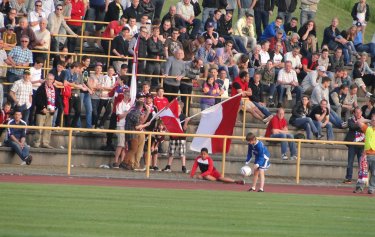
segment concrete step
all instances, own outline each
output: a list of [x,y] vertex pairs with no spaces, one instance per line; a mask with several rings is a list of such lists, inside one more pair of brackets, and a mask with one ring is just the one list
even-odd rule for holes
[[[300,169],[300,177],[303,178],[341,179],[345,176],[346,168],[346,162],[340,161],[319,161],[302,159]],[[113,152],[86,150],[73,150],[71,163],[73,168],[76,167],[82,167],[97,168],[101,165],[111,163],[114,155]],[[32,148],[31,153],[33,156],[33,161],[32,165],[42,165],[46,167],[44,169],[53,171],[55,167],[67,167],[67,150],[59,150],[37,149]],[[296,161],[283,161],[280,159],[272,159],[271,163],[271,168],[267,171],[267,175],[282,177],[295,177],[296,173]],[[226,161],[225,170],[226,174],[239,174],[240,169],[244,164],[244,158],[227,157]],[[22,161],[7,147],[0,147],[0,164],[18,164]],[[186,166],[190,169],[197,154],[195,153],[188,153],[187,156]],[[223,158],[219,155],[213,155],[215,166],[220,171],[222,164],[221,159]],[[167,162],[167,156],[159,156],[159,167],[161,168],[165,166]],[[180,162],[178,158],[173,164],[171,168],[175,171],[180,171]],[[354,175],[357,171],[357,167],[355,163]],[[27,169],[28,165],[24,167]]]

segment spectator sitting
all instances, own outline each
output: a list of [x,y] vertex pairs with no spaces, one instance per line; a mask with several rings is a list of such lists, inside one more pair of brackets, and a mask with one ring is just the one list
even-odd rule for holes
[[297,33],[298,32],[297,28],[298,22],[298,18],[296,17],[292,17],[290,21],[290,22],[285,23],[284,26],[284,30],[286,34],[287,38],[292,36],[293,33]]
[[301,70],[302,66],[300,54],[300,49],[299,47],[295,47],[292,51],[285,54],[284,57],[284,62],[289,61],[290,61],[292,65],[292,70],[293,68],[295,72],[298,77],[299,78],[303,79],[305,75]]
[[179,17],[182,21],[180,22],[187,27],[192,26],[192,30],[189,34],[191,39],[195,39],[198,32],[200,28],[201,22],[199,19],[195,18],[194,10],[193,6],[190,2],[190,0],[181,0],[183,1],[177,3],[176,7],[177,13]]
[[[308,73],[314,70],[316,70],[316,68],[318,65],[319,53],[314,53],[309,57],[304,57],[301,59],[302,69],[300,72],[299,76],[298,78],[300,83],[303,79],[304,79],[307,74]],[[325,69],[327,69],[326,67]]]
[[229,96],[229,89],[230,79],[227,78],[227,71],[226,73],[225,69],[220,69],[219,72],[219,76],[215,82],[219,84],[220,88],[223,90],[223,94],[221,96],[224,98],[228,98]]
[[315,69],[317,70],[310,71],[303,80],[301,84],[302,89],[302,93],[306,94],[307,95],[311,95],[312,92],[314,88],[320,84],[323,77],[327,76],[326,74],[325,67],[323,66],[319,66]]
[[275,21],[270,23],[264,30],[261,36],[260,37],[260,41],[268,40],[271,38],[276,36],[277,30],[281,29],[282,31],[283,29],[283,35],[282,37],[284,41],[286,38],[286,37],[283,25],[283,20],[282,18],[278,16]]
[[219,68],[223,68],[226,70],[228,77],[234,78],[238,76],[239,71],[238,67],[235,63],[234,56],[237,52],[237,51],[233,49],[233,41],[229,40],[225,42],[225,46],[224,49],[217,49],[216,52],[216,59],[217,63],[219,66]]
[[356,61],[354,65],[352,73],[353,73],[353,77],[355,84],[359,87],[360,87],[367,97],[373,96],[372,95],[371,93],[367,91],[367,88],[363,80],[364,74],[364,63],[363,65],[362,61]]
[[[273,117],[270,121],[267,127],[266,134],[265,132],[265,137],[278,138],[283,138],[294,139],[293,135],[289,133],[288,128],[287,122],[284,117],[285,112],[283,108],[278,108],[276,116]],[[281,144],[281,149],[282,157],[281,155],[282,160],[288,160],[287,152],[289,147],[291,158],[289,159],[293,160],[297,160],[297,153],[296,146],[295,142],[288,142],[282,141]]]
[[[299,29],[298,33],[300,37],[300,41],[301,41],[303,46],[302,47],[306,49],[307,48],[306,45],[311,45],[311,51],[312,53],[317,52],[317,40],[316,25],[315,21],[311,20],[309,20]],[[308,43],[308,40],[312,41]]]
[[124,9],[120,2],[122,2],[119,0],[115,0],[108,4],[107,10],[105,14],[104,21],[106,22],[117,21],[119,20],[121,16],[124,11]]
[[273,107],[275,106],[273,97],[274,98],[276,90],[275,79],[275,69],[271,60],[269,60],[266,65],[266,66],[259,70],[261,73],[262,74],[261,78],[261,82],[264,91],[268,92],[269,95],[268,100],[268,105],[269,107]]
[[363,64],[363,70],[362,68],[363,78],[362,76],[363,81],[368,88],[372,87],[371,88],[371,91],[370,89],[371,94],[374,94],[375,88],[375,71],[372,70],[367,63],[368,55],[366,52],[362,52],[364,53],[361,53],[360,60]]
[[[283,43],[281,42],[277,42],[275,46],[274,51],[270,53],[270,59],[271,59],[273,63],[273,67],[275,68],[275,75],[277,76],[279,72],[284,66],[284,58],[282,50],[283,50]],[[285,46],[284,49],[285,51]]]
[[320,134],[316,127],[311,118],[309,117],[311,110],[308,96],[303,95],[305,96],[302,96],[302,100],[295,105],[292,110],[292,115],[289,120],[289,122],[291,125],[300,129],[304,129],[306,132],[306,138],[308,139],[312,139],[312,135],[314,135],[317,140],[319,140],[324,136]]
[[4,18],[4,24],[6,27],[9,23],[10,24],[14,27],[19,24],[19,18],[17,17],[18,13],[17,9],[13,8],[12,7]]
[[199,48],[195,56],[195,58],[199,59],[203,61],[203,66],[204,64],[205,71],[208,70],[208,64],[207,66],[210,57],[215,57],[215,52],[212,48],[213,41],[211,39],[207,39],[204,45]]
[[299,43],[300,36],[296,33],[292,33],[290,37],[286,40],[286,44],[287,52],[291,52],[295,47],[300,47],[300,41]]
[[[209,74],[206,81],[203,85],[203,95],[210,96],[219,96],[223,93],[222,92],[219,87],[219,86],[215,81],[215,79],[213,75],[211,74]],[[214,105],[215,103],[215,99],[213,98],[201,98],[200,102],[200,106],[202,111]]]
[[166,20],[161,24],[160,29],[160,34],[159,38],[163,43],[164,44],[166,39],[171,37],[172,33],[171,21],[170,20]]
[[316,48],[317,47],[313,45],[317,43],[313,41],[314,36],[310,35],[307,38],[306,42],[302,45],[301,49],[301,53],[303,57],[311,57],[312,54],[317,52]]
[[330,94],[330,96],[329,101],[331,106],[331,110],[334,110],[337,114],[337,115],[341,117],[342,112],[350,111],[351,109],[352,108],[344,104],[344,102],[349,92],[349,87],[346,85],[342,85],[339,87],[334,89]]
[[[21,159],[23,161],[20,165],[30,165],[32,161],[32,157],[29,153],[29,147],[26,143],[26,129],[20,128],[10,128],[8,129],[7,130],[7,136],[5,140],[5,145],[11,147]],[[27,126],[26,122],[22,120],[22,115],[21,111],[15,111],[14,113],[14,117],[13,119],[9,121],[8,125],[10,125]]]
[[4,47],[6,50],[10,50],[17,44],[16,35],[14,32],[14,27],[10,24],[9,23],[6,27],[6,31],[3,33],[2,38],[4,42]]
[[204,24],[204,30],[207,30],[208,28],[209,23],[210,25],[212,24],[215,31],[217,31],[218,25],[219,20],[221,19],[222,13],[219,9],[216,9],[213,13],[212,17],[208,18],[207,20]]
[[256,39],[255,35],[253,21],[254,21],[254,17],[251,13],[246,12],[244,16],[243,16],[237,21],[236,26],[234,29],[234,34],[240,37],[243,41],[244,46],[247,47],[250,45],[250,50],[254,49],[256,45]]
[[283,38],[284,31],[282,29],[278,29],[275,36],[269,39],[270,44],[269,48],[269,52],[271,52],[275,50],[276,46],[277,43],[281,44],[282,48],[281,46],[280,52],[282,53],[283,56],[286,52],[287,53],[286,45],[285,44],[285,40]]
[[263,66],[267,63],[268,60],[270,60],[270,56],[268,50],[269,52],[269,45],[270,45],[269,41],[266,40],[266,41],[261,42],[261,48],[259,53],[260,57],[260,65]]
[[329,65],[329,51],[327,49],[323,49],[320,56],[318,60],[318,64],[319,66],[323,66],[327,69]]
[[[347,121],[353,112],[354,110],[358,105],[357,99],[357,95],[358,87],[354,84],[350,86],[350,89],[348,94],[345,98],[343,102],[343,108],[347,108],[342,111],[342,114],[338,114],[339,116],[341,115],[343,121]],[[343,117],[342,115],[343,113]]]
[[368,4],[367,5],[366,0],[360,0],[356,3],[355,3],[352,9],[351,14],[352,17],[354,22],[358,22],[361,23],[362,27],[363,35],[364,37],[365,29],[367,23],[370,19],[370,8]]
[[343,128],[347,127],[347,124],[343,122],[337,114],[332,110],[331,111],[330,106],[328,99],[329,99],[329,87],[331,80],[329,77],[323,77],[320,86],[315,87],[311,95],[311,101],[313,108],[320,105],[320,103],[323,99],[327,101],[327,108],[330,109],[329,114],[329,119],[332,124],[336,127],[339,128]]
[[342,81],[341,79],[342,84],[344,84],[350,86],[352,83],[352,79],[350,75],[349,77],[348,71],[344,69],[343,68],[342,75]]
[[[242,56],[247,57],[248,64],[247,62],[246,65],[246,70],[248,70],[251,78],[254,74],[256,70],[261,69],[262,69],[261,60],[261,54],[260,56],[261,47],[260,45],[256,45],[256,46],[253,50],[250,57],[250,61],[246,54]],[[237,64],[238,66],[238,63]]]
[[277,82],[278,85],[277,88],[279,99],[278,107],[281,107],[282,105],[284,95],[286,92],[287,98],[288,100],[292,100],[292,93],[296,93],[296,101],[300,101],[302,93],[302,89],[299,85],[296,73],[292,68],[292,62],[290,61],[286,61],[285,66],[285,68],[281,69],[278,75]]
[[[344,66],[344,62],[342,54],[342,50],[341,48],[337,48],[334,54],[329,56],[329,66],[327,70],[330,72],[336,72],[336,69],[345,67]],[[332,74],[330,73],[327,75],[331,77],[332,80]]]
[[330,140],[334,140],[334,137],[332,125],[330,122],[330,111],[328,107],[328,102],[326,99],[322,99],[319,106],[315,106],[312,110],[310,114],[310,116],[312,119],[319,133],[319,136],[321,136],[322,130],[322,128],[326,128],[327,134],[327,140],[332,141]]
[[252,94],[250,97],[251,102],[259,109],[264,116],[263,122],[267,123],[271,120],[273,116],[271,112],[267,109],[266,105],[263,101],[263,84],[260,83],[262,77],[261,73],[255,73],[253,79],[254,80],[251,80],[249,84],[249,88],[251,89]]
[[370,65],[373,67],[375,67],[375,43],[372,42],[367,44],[363,44],[364,40],[362,33],[362,27],[361,23],[357,22],[356,27],[357,25],[357,34],[354,40],[354,44],[356,49],[358,53],[363,52],[368,52],[371,56],[371,61]]
[[365,105],[363,105],[361,109],[362,111],[363,117],[367,119],[371,119],[372,114],[375,114],[375,97],[373,96],[369,98],[368,98]]

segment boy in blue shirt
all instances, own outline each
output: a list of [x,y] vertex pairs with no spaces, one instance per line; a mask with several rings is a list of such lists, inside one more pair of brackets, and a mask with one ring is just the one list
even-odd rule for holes
[[246,164],[249,164],[253,155],[253,153],[255,158],[253,170],[254,170],[253,183],[252,187],[247,191],[255,191],[258,178],[259,174],[260,176],[260,186],[258,192],[264,192],[265,173],[264,173],[270,166],[270,162],[269,160],[270,154],[268,150],[265,146],[261,141],[257,140],[256,136],[252,133],[248,133],[246,136],[246,140],[248,143],[248,152],[246,162]]

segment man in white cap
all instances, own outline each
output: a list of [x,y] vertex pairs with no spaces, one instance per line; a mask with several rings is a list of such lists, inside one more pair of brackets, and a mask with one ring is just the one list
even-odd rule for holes
[[314,88],[320,84],[323,76],[324,77],[327,76],[326,73],[326,68],[323,66],[319,66],[314,70],[309,72],[302,81],[301,85],[303,94],[310,95],[311,95],[312,92]]

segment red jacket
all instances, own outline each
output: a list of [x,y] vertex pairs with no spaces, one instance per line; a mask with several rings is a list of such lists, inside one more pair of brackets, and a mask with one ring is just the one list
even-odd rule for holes
[[[71,3],[72,7],[71,12],[71,19],[74,20],[82,20],[82,18],[85,14],[84,4],[82,0],[72,0]],[[80,22],[67,21],[68,26],[69,25],[76,26],[80,26],[83,24]]]

